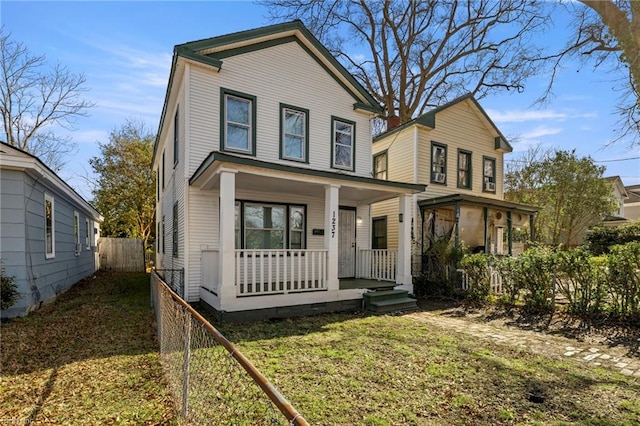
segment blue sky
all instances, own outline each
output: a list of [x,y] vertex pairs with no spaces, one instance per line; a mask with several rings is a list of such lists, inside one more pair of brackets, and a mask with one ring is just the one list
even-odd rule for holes
[[[14,40],[24,42],[33,54],[45,54],[50,62],[59,61],[72,71],[86,74],[88,91],[86,98],[96,103],[89,117],[78,119],[71,135],[78,146],[78,151],[59,174],[86,198],[91,199],[91,189],[86,180],[92,172],[87,160],[100,154],[97,142],[107,142],[109,133],[129,119],[142,120],[155,133],[161,113],[169,72],[173,45],[270,24],[263,8],[250,2],[228,1],[166,2],[162,1],[126,2],[43,2],[3,0],[0,4],[0,21]],[[544,88],[546,76],[531,80],[523,94],[508,93],[484,98],[479,101],[503,133],[514,140],[514,152],[506,158],[516,159],[518,152],[538,144],[551,148],[575,149],[579,155],[589,155],[597,161],[636,158],[632,160],[600,162],[607,167],[605,175],[620,175],[626,185],[640,183],[640,148],[632,149],[623,141],[607,148],[618,120],[613,113],[617,96],[613,89],[612,76],[602,72],[595,73],[577,64],[569,64],[560,75],[553,100],[542,108],[530,106]],[[549,40],[565,40],[561,29],[549,34]],[[354,49],[353,55],[365,53]]]

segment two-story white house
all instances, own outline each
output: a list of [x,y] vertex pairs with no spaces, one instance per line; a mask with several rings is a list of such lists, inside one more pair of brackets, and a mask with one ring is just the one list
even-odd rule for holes
[[[470,95],[464,95],[374,138],[373,150],[374,174],[375,178],[414,183],[428,183],[426,191],[412,196],[411,209],[414,271],[422,269],[422,256],[437,239],[450,239],[458,246],[463,244],[473,251],[497,254],[516,254],[524,249],[524,242],[530,237],[537,208],[503,200],[504,166],[504,154],[512,151],[512,147],[474,97]],[[399,240],[397,223],[394,219],[399,213],[396,199],[374,204],[372,211],[372,248],[388,249],[396,247]]]
[[299,21],[294,21],[175,46],[168,86],[151,167],[157,172],[157,268],[184,270],[184,298],[190,302],[205,301],[221,318],[246,319],[252,312],[257,317],[282,316],[360,307],[364,290],[379,283],[362,279],[387,279],[386,285],[411,287],[410,248],[410,220],[398,223],[397,250],[373,256],[371,250],[371,204],[392,198],[398,210],[408,217],[412,196],[425,190],[425,184],[381,181],[372,177],[372,145],[370,120],[380,111],[380,106]]

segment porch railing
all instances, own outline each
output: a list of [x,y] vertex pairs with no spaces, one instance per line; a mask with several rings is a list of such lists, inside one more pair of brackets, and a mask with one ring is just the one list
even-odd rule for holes
[[377,249],[364,249],[359,251],[359,278],[387,281],[391,281],[395,282],[397,266],[397,250]]
[[328,250],[236,250],[235,257],[235,281],[238,296],[252,296],[272,294],[282,294],[326,290],[328,274],[327,270]]

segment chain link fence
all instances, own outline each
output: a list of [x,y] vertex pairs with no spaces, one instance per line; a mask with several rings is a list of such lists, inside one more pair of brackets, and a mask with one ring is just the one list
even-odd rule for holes
[[184,273],[184,268],[180,269],[155,269],[155,270],[164,283],[165,283],[176,293],[183,299],[185,298]]
[[193,425],[227,424],[232,425],[309,425],[304,419],[261,373],[225,337],[175,293],[154,270],[151,275],[151,295],[156,317],[161,360],[174,399],[187,423]]

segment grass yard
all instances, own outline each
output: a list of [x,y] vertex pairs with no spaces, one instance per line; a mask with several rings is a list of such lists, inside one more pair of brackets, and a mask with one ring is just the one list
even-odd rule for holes
[[86,280],[78,284],[62,295],[53,303],[30,315],[1,325],[0,424],[69,424],[78,425],[117,424],[177,424],[177,419],[161,371],[153,323],[154,318],[149,303],[149,278],[147,274],[99,273],[96,278]]
[[483,342],[401,316],[380,316],[328,315],[311,318],[237,325],[224,325],[220,328],[313,425],[418,425],[561,424],[640,425],[640,381],[608,370],[587,368],[573,361],[548,359],[507,347]]

